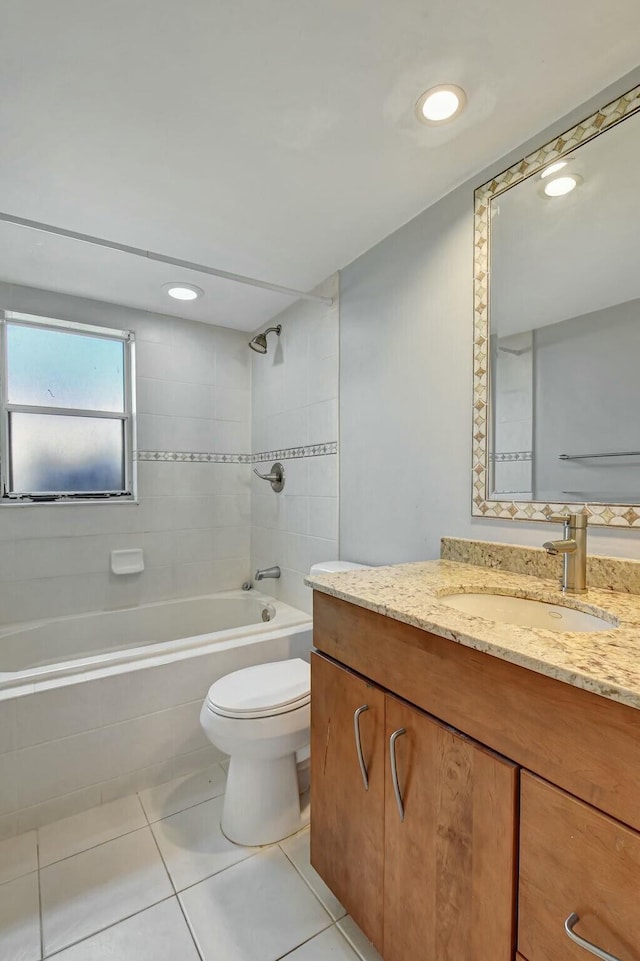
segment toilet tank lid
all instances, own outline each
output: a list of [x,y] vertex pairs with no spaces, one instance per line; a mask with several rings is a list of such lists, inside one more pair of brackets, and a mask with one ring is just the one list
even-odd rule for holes
[[337,573],[361,569],[368,569],[370,565],[365,565],[357,563],[345,561],[328,561],[326,562],[321,562],[311,565],[310,572],[311,575],[325,573]]
[[241,716],[245,714],[254,714],[258,711],[275,709],[288,705],[293,706],[308,699],[310,694],[310,665],[299,658],[252,666],[234,672],[221,678],[212,685],[206,699],[212,707],[224,712],[232,712],[233,716]]

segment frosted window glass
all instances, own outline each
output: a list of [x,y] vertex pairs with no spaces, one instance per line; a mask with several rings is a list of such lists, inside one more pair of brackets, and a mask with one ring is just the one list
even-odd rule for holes
[[61,331],[7,324],[8,381],[8,400],[9,404],[120,412],[124,411],[124,345],[123,341],[92,337]]
[[14,412],[10,413],[11,493],[64,493],[114,491],[124,491],[123,422],[119,420],[65,415],[36,414]]

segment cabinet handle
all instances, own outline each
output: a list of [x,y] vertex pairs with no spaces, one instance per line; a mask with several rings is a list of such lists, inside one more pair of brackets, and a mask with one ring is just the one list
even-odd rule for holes
[[398,777],[395,745],[398,738],[406,733],[406,729],[400,728],[393,732],[390,738],[389,744],[391,769],[393,785],[400,821],[404,822],[404,807],[399,785]]
[[617,957],[610,953],[598,947],[575,933],[573,929],[580,919],[574,911],[569,916],[564,923],[565,932],[571,940],[603,961],[620,961]]
[[369,709],[369,705],[365,704],[358,708],[354,713],[354,729],[357,754],[365,791],[368,791],[369,785],[368,774],[363,755],[359,722],[360,715]]

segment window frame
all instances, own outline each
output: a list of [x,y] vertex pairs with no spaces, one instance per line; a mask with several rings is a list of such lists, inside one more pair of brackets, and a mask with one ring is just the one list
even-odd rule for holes
[[[0,506],[22,506],[34,504],[105,503],[137,503],[136,417],[135,396],[135,332],[40,316],[3,309],[0,313]],[[8,398],[8,369],[7,324],[119,341],[124,344],[123,384],[124,402],[122,411],[102,411],[32,405],[10,404]],[[10,446],[10,413],[37,413],[47,415],[78,416],[123,421],[124,489],[119,490],[88,492],[10,492],[11,453]]]

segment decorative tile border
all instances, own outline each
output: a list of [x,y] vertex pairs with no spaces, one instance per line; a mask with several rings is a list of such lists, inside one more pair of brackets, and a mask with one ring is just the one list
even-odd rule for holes
[[512,462],[521,462],[532,461],[532,451],[511,451],[513,452],[489,453],[489,459],[495,463]]
[[338,451],[338,445],[336,441],[320,444],[248,454],[237,454],[210,452],[143,451],[139,450],[134,453],[134,460],[148,462],[197,463],[222,463],[249,464],[268,461],[272,462],[283,460],[328,455],[336,455]]
[[489,269],[491,200],[521,181],[541,171],[546,165],[561,158],[623,120],[640,111],[640,85],[608,104],[557,138],[533,152],[477,189],[474,196],[474,379],[473,402],[472,515],[480,517],[546,521],[553,515],[584,510],[589,514],[591,524],[628,528],[640,528],[640,505],[609,505],[598,503],[556,503],[505,501],[492,500],[489,496],[488,406],[489,402]]
[[252,455],[205,452],[146,451],[137,451],[134,456],[136,460],[147,462],[199,463],[225,463],[248,464],[252,462]]
[[327,443],[309,445],[302,447],[284,449],[262,452],[252,455],[252,462],[276,461],[297,458],[309,457],[338,454],[338,446],[337,442],[329,442]]

